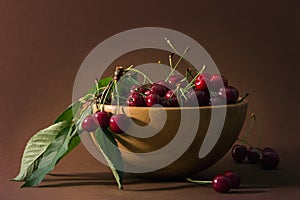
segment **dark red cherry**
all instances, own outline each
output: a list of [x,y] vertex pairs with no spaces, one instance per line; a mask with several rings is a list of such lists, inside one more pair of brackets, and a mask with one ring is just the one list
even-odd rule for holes
[[97,125],[95,119],[93,115],[89,115],[85,117],[81,124],[83,130],[87,132],[92,132],[96,130],[98,126]]
[[156,84],[163,86],[166,88],[168,89],[166,90],[171,90],[173,87],[173,85],[168,82],[162,81],[158,81]]
[[225,176],[229,178],[231,182],[232,188],[234,188],[234,189],[239,187],[241,181],[240,180],[240,176],[235,172],[230,171],[226,171],[224,174]]
[[236,103],[236,100],[237,102],[239,96],[239,92],[235,87],[231,86],[226,86],[225,88],[221,88],[218,94],[222,97],[226,98],[227,103],[229,104]]
[[165,98],[169,99],[171,97],[175,96],[174,91],[175,90],[171,90],[167,91],[167,93],[165,94]]
[[103,129],[105,129],[109,127],[110,114],[104,111],[99,111],[95,113],[94,116],[95,121],[96,119],[96,124]]
[[268,169],[273,169],[277,167],[279,163],[280,160],[278,154],[276,152],[270,151],[263,151],[261,159],[261,166],[262,164],[263,168]]
[[148,89],[144,86],[141,86],[133,85],[131,88],[130,92],[131,94],[136,93],[143,93]]
[[269,147],[267,147],[263,149],[262,152],[275,152],[276,154],[276,152],[273,148]]
[[212,186],[217,192],[224,193],[228,192],[231,188],[232,187],[231,182],[229,178],[223,175],[218,175],[214,177],[212,182]]
[[247,148],[243,145],[234,145],[233,149],[232,147],[231,155],[232,157],[235,161],[240,163],[243,162],[247,155]]
[[250,147],[247,151],[247,157],[249,162],[253,164],[257,163],[260,159],[260,154],[257,152],[261,152],[261,150],[257,148]]
[[222,105],[226,104],[226,102],[225,98],[223,98],[220,96],[214,96],[216,97],[211,97],[210,100],[209,105],[213,106],[216,105]]
[[199,105],[200,106],[204,105],[208,105],[210,97],[209,94],[209,92],[201,90],[195,90],[195,92]]
[[207,84],[210,80],[211,76],[210,74],[202,74],[198,75],[195,81],[195,88],[199,90],[207,90]]
[[172,96],[169,100],[171,107],[179,107],[179,102],[177,97],[176,96]]
[[150,107],[156,104],[161,104],[161,98],[158,94],[154,93],[149,94],[148,97],[147,95],[145,99],[146,101],[146,106]]
[[198,90],[193,90],[187,95],[188,99],[186,100],[185,105],[190,106],[199,106],[208,105],[209,101],[209,95],[208,91]]
[[162,97],[161,100],[161,105],[164,107],[171,107],[171,103],[170,103],[169,99],[168,99],[164,97]]
[[125,116],[127,115],[121,114],[117,114],[119,115],[115,115],[111,116],[109,123],[109,128],[110,126],[111,131],[115,132],[116,134],[120,134],[127,131],[128,127],[129,127],[130,121],[129,117]]
[[147,96],[150,94],[151,94],[151,90],[148,90],[143,93]]
[[151,87],[151,93],[155,93],[162,97],[167,93],[168,89],[164,86],[154,83]]
[[141,94],[137,93],[133,93],[128,97],[127,102],[127,104],[130,106],[144,106],[145,104],[144,98]]
[[223,75],[217,74],[215,74],[211,76],[210,80],[211,88],[209,88],[215,91],[217,91],[221,88],[225,86],[225,87],[228,86],[228,81]]

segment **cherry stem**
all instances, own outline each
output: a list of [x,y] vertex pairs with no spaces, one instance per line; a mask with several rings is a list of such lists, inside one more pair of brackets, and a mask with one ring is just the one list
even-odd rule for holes
[[[174,46],[171,42],[166,36],[165,38],[164,38],[167,43],[176,54],[180,56],[180,53],[176,50]],[[194,67],[184,58],[183,59],[190,67]]]
[[193,87],[194,82],[198,76],[199,75],[203,73],[203,72],[206,68],[206,67],[204,64],[202,68],[196,75],[196,76],[193,77],[192,81],[190,81],[190,82],[184,89],[184,91],[186,91]]
[[172,75],[173,75],[175,70],[178,66],[181,61],[184,57],[187,52],[189,51],[189,47],[186,47],[186,48],[183,53],[180,57],[178,61],[177,62],[174,67],[170,66],[171,67],[171,71],[167,78],[165,80],[166,83]]
[[118,98],[117,99],[117,107],[118,107],[116,115],[117,114],[119,114],[120,99],[119,97],[118,86],[117,80],[114,80],[114,90],[116,94],[116,96],[115,95],[113,96]]
[[211,181],[206,181],[196,180],[189,178],[184,179],[189,182],[200,184],[204,185],[205,184],[210,184],[213,182]]
[[152,85],[153,83],[149,77],[147,75],[140,71],[136,69],[132,68],[129,69],[126,69],[126,71],[132,71],[136,72],[140,74],[144,77],[144,85],[145,83],[146,78]]
[[260,123],[259,122],[258,120],[257,123],[259,130],[259,137],[257,145],[257,147],[259,147],[261,142],[262,136],[262,127]]
[[170,56],[169,54],[169,64],[171,68],[173,67],[172,60],[172,59],[174,55],[174,54],[173,52]]
[[[246,141],[248,137],[252,130],[256,120],[256,116],[255,113],[252,113],[251,116],[251,123],[243,139],[243,141]],[[241,143],[244,144],[244,143],[245,142]]]
[[249,143],[246,141],[242,139],[238,138],[237,140],[241,142],[243,142],[243,144],[246,144],[254,149],[257,153],[261,155],[263,153],[261,152],[257,149],[257,148],[253,146]]
[[[114,79],[112,79],[103,91],[103,94],[101,95],[100,102],[99,100],[100,105],[105,103],[105,101],[110,90],[114,81],[112,80]],[[100,108],[103,109],[103,107]]]

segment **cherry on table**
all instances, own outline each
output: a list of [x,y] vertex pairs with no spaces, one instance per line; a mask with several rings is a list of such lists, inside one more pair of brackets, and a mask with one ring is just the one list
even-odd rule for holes
[[265,147],[262,151],[263,152],[275,152],[276,154],[276,152],[273,148],[269,147]]
[[257,163],[260,159],[260,154],[257,152],[262,152],[261,149],[257,148],[250,147],[247,151],[247,157],[249,162],[253,164]]
[[232,188],[236,189],[234,188],[238,188],[241,182],[240,180],[240,176],[235,172],[229,171],[227,171],[223,174],[230,179],[232,187]]
[[97,125],[95,119],[93,115],[89,115],[85,117],[81,124],[83,130],[87,132],[92,132],[96,130],[98,126]]
[[94,119],[96,120],[96,124],[103,129],[108,128],[109,126],[110,114],[108,112],[102,111],[97,111],[94,115]]
[[279,163],[280,160],[278,154],[276,152],[270,151],[263,151],[261,159],[261,166],[262,164],[263,168],[268,169],[273,169],[277,167]]
[[232,185],[230,179],[224,175],[218,175],[214,177],[212,182],[212,186],[217,192],[224,193],[228,192],[232,187]]
[[235,147],[232,148],[231,155],[232,157],[235,161],[240,163],[243,162],[247,155],[247,148],[243,145],[237,145],[239,144],[233,146]]
[[128,129],[130,122],[130,118],[123,114],[119,114],[111,116],[109,123],[109,126],[111,130],[117,134],[120,134],[124,132]]

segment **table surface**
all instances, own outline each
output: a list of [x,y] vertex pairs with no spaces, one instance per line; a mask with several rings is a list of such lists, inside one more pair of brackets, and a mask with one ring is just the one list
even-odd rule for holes
[[9,181],[9,179],[15,176],[18,170],[16,159],[8,154],[1,153],[2,164],[16,162],[12,167],[2,168],[0,192],[0,199],[7,200],[21,199],[26,200],[43,199],[47,200],[58,199],[71,199],[75,200],[80,199],[181,199],[208,199],[264,199],[268,198],[273,199],[299,199],[298,194],[300,194],[299,179],[299,173],[290,165],[295,165],[295,163],[289,163],[287,158],[289,153],[281,150],[281,163],[277,170],[262,170],[259,165],[243,164],[238,164],[234,162],[228,154],[220,161],[210,168],[194,176],[195,179],[210,180],[213,176],[226,170],[232,170],[238,172],[243,180],[240,189],[231,190],[229,194],[223,194],[215,192],[210,185],[199,185],[183,181],[169,181],[171,180],[158,181],[138,178],[131,175],[126,174],[124,184],[124,190],[119,190],[108,168],[101,164],[90,155],[81,144],[63,160],[58,165],[52,173],[46,177],[44,181],[37,187],[19,189],[21,183]]

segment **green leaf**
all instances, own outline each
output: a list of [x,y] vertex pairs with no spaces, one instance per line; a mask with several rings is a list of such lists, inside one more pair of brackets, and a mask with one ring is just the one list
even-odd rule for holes
[[37,167],[41,158],[41,157],[48,147],[55,139],[59,133],[67,127],[68,127],[70,123],[68,122],[59,122],[44,129],[35,134],[28,142],[25,148],[22,159],[21,164],[19,175],[12,180],[17,181],[23,181],[25,180],[32,175],[32,173]]
[[[59,159],[57,163],[64,157],[69,153],[76,147],[79,145],[81,140],[79,135],[77,134],[79,133],[74,133],[74,132],[72,133],[76,135],[72,136],[68,145],[68,149],[66,153],[60,158]],[[77,132],[77,129],[73,130]]]
[[37,168],[21,187],[31,187],[35,186],[41,182],[43,180],[47,173],[54,169],[55,166],[58,161],[68,150],[68,145],[70,141],[71,137],[71,134],[73,130],[74,126],[69,126],[63,129],[63,130],[55,140],[50,144],[45,152],[42,157]]
[[[106,77],[108,78],[104,78],[98,81],[98,86],[99,88],[107,86],[112,79],[111,77]],[[87,94],[93,94],[95,93],[97,89],[95,83],[89,90]]]
[[59,115],[54,122],[55,123],[61,122],[63,121],[67,121],[71,122],[73,119],[73,112],[74,114],[78,113],[78,112],[80,108],[80,102],[78,101],[68,106],[68,108]]
[[123,175],[124,174],[122,170],[116,170],[119,169],[123,169],[123,164],[121,154],[118,148],[112,148],[107,144],[111,143],[113,143],[109,145],[113,145],[117,147],[117,143],[112,134],[108,129],[104,129],[98,128],[95,132],[95,138],[99,146],[100,150],[107,162],[107,163],[112,171],[119,188],[119,189],[123,189],[122,183]]

